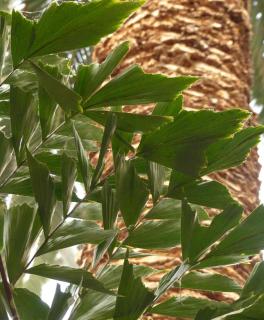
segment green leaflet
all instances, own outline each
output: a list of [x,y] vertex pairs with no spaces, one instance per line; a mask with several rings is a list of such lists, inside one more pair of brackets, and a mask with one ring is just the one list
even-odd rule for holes
[[147,175],[148,173],[149,184],[152,196],[153,201],[155,204],[158,200],[162,191],[165,178],[166,172],[164,167],[154,162],[149,161],[148,164],[148,170]]
[[19,164],[25,159],[26,151],[26,146],[35,128],[37,123],[36,104],[34,97],[31,92],[26,92],[17,87],[10,86],[10,115],[12,136],[12,140],[16,156],[17,163]]
[[27,158],[29,169],[32,186],[33,191],[36,201],[38,205],[38,211],[43,228],[45,236],[46,238],[48,235],[50,230],[52,217],[55,209],[56,203],[55,186],[54,182],[46,165],[42,163],[37,160],[31,155],[29,151],[27,151]]
[[[155,116],[149,115],[137,114],[118,112],[111,112],[116,116],[117,124],[116,122],[117,129],[126,132],[132,132],[130,133],[138,132],[142,132],[146,133],[152,131],[165,124],[173,121],[173,117],[163,116]],[[107,117],[110,112],[106,111],[95,111],[85,110],[84,114],[95,121],[103,125],[105,125]]]
[[258,262],[254,267],[253,271],[252,271],[250,276],[247,280],[246,284],[244,286],[243,290],[241,294],[241,298],[246,298],[255,294],[263,294],[264,292],[264,280],[263,276],[264,268],[264,262]]
[[145,104],[156,102],[170,102],[181,92],[198,79],[194,77],[179,77],[171,78],[161,75],[145,74],[139,66],[133,66],[126,70],[120,75],[116,77],[104,86],[91,97],[84,105],[84,109],[91,108],[109,106]]
[[141,315],[149,304],[153,301],[155,295],[146,289],[141,280],[141,278],[135,278],[133,271],[133,265],[129,264],[127,257],[124,262],[123,270],[118,290],[118,295],[115,308],[113,319],[116,320],[137,320]]
[[11,207],[5,214],[4,229],[4,250],[5,258],[9,279],[14,285],[24,271],[24,269],[28,261],[31,247],[40,229],[40,224],[38,218],[36,214],[36,209],[31,207],[24,203],[23,205]]
[[85,65],[81,65],[79,66],[76,80],[75,85],[75,91],[77,92],[85,99],[89,98],[89,97],[112,73],[115,69],[120,63],[129,50],[129,42],[123,42],[110,53],[102,64],[92,64],[87,66]]
[[[39,21],[34,24],[17,12],[13,12],[12,19],[12,56],[15,67],[24,60],[32,57],[67,51],[94,45],[103,37],[115,31],[126,18],[144,2],[141,1],[101,0],[103,1],[95,1],[86,4],[70,2],[60,4],[54,3],[44,12]],[[104,19],[107,15],[108,19]]]
[[241,126],[243,120],[247,118],[248,113],[237,109],[221,112],[216,112],[205,110],[195,112],[191,111],[183,111],[176,117],[174,122],[167,124],[145,136],[140,145],[137,154],[141,157],[158,163],[190,176],[198,176],[206,163],[206,150],[209,145],[217,141],[218,139],[223,138],[235,133]]
[[40,276],[60,281],[67,282],[78,285],[80,285],[85,288],[88,288],[100,292],[109,294],[113,294],[112,292],[105,288],[103,284],[99,281],[93,277],[91,273],[85,270],[81,269],[75,269],[67,267],[54,265],[41,264],[26,270],[26,273]]
[[71,303],[72,296],[70,292],[62,292],[60,287],[61,286],[57,284],[57,285],[54,297],[52,303],[51,308],[50,308],[47,320],[52,320],[56,319],[57,320],[63,320],[63,318],[65,315]]
[[[3,132],[0,131],[0,151],[1,149],[0,158],[0,176],[2,176],[5,171],[5,170],[12,159],[13,148],[12,147],[12,139],[8,139]],[[1,178],[0,180],[1,182]]]
[[71,219],[71,221],[67,221],[56,231],[53,234],[41,249],[38,253],[39,256],[45,253],[60,249],[65,248],[79,244],[90,243],[94,244],[98,244],[107,239],[113,236],[115,232],[111,230],[104,230],[100,229],[96,223],[90,221],[75,219]]
[[65,152],[62,156],[61,167],[62,187],[63,212],[64,217],[66,217],[69,210],[70,204],[72,200],[72,197],[75,179],[76,179],[77,171],[77,166],[76,161],[72,158],[70,156],[69,158]]
[[40,84],[46,91],[52,99],[58,103],[65,112],[69,114],[71,111],[77,113],[82,111],[81,102],[82,98],[74,91],[70,89],[59,81],[53,76],[49,73],[41,68],[37,65],[31,62],[31,66],[32,66],[38,78]]
[[118,165],[117,174],[117,196],[119,207],[127,227],[131,225],[135,225],[146,202],[148,198],[148,191],[144,183],[138,175],[132,162],[133,161],[126,161],[122,158],[121,158]]

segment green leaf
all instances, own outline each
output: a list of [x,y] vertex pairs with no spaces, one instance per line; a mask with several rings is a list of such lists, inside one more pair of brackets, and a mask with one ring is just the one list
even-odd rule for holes
[[71,283],[76,285],[80,285],[85,288],[87,288],[104,293],[113,294],[112,292],[105,288],[103,284],[99,281],[93,277],[91,273],[83,269],[75,269],[67,267],[54,265],[41,264],[34,267],[26,270],[26,273],[48,278],[60,281]]
[[59,320],[63,320],[64,317],[67,311],[71,304],[71,302],[72,296],[70,292],[62,292],[60,287],[61,286],[57,284],[56,290],[48,316],[47,320],[55,320],[53,319]]
[[153,307],[150,311],[155,314],[159,314],[164,316],[179,317],[189,318],[193,319],[196,315],[200,309],[203,309],[207,307],[221,309],[223,310],[228,309],[228,305],[225,303],[206,299],[202,299],[191,297],[186,297],[182,296],[180,297],[175,297]]
[[252,127],[244,129],[233,136],[235,137],[225,139],[214,144],[209,147],[206,153],[208,163],[206,168],[204,169],[203,174],[207,174],[214,171],[222,170],[240,165],[246,158],[251,148],[258,144],[260,139],[260,135],[264,133],[264,129],[263,125],[258,127]]
[[90,189],[90,178],[88,156],[85,151],[81,140],[77,131],[75,128],[74,124],[72,124],[73,134],[74,136],[77,153],[78,159],[78,163],[79,167],[82,177],[86,193],[88,194]]
[[17,11],[13,11],[12,14],[11,38],[11,50],[13,63],[15,68],[22,62],[25,56],[27,56],[28,51],[32,41],[34,29],[34,22],[27,19],[19,12]]
[[118,46],[110,53],[102,64],[92,64],[87,66],[83,65],[79,66],[76,80],[75,85],[75,91],[81,95],[85,99],[86,99],[99,88],[104,81],[109,77],[125,56],[129,50],[129,42],[123,42]]
[[[162,125],[167,123],[172,122],[173,118],[166,116],[156,116],[140,114],[135,114],[123,112],[111,112],[111,113],[115,114],[117,122],[116,125],[118,130],[134,133],[135,132],[142,132],[146,133],[155,130]],[[102,125],[105,125],[107,117],[110,112],[104,111],[95,111],[85,110],[84,113],[87,116]]]
[[182,109],[183,103],[183,97],[182,95],[178,95],[172,102],[162,102],[157,104],[154,109],[152,113],[152,115],[171,116],[175,117],[176,116],[177,116]]
[[193,262],[203,255],[210,247],[218,241],[230,230],[234,227],[238,225],[240,219],[241,219],[243,208],[237,205],[233,205],[228,207],[221,213],[216,216],[211,223],[209,227],[201,226],[197,220],[196,220],[191,233],[188,234],[189,238],[189,243],[192,245],[189,249],[188,255],[189,259]]
[[113,319],[113,315],[114,311],[116,298],[115,296],[107,295],[98,292],[88,291],[85,295],[81,297],[79,303],[74,310],[69,320],[84,320],[88,319],[97,320],[108,320]]
[[241,299],[260,294],[264,294],[264,276],[263,278],[264,272],[264,262],[260,262],[255,265],[255,266],[245,284],[243,290],[241,294]]
[[32,66],[38,78],[40,84],[46,91],[53,100],[57,102],[60,106],[66,113],[70,113],[72,111],[77,113],[82,111],[81,102],[82,98],[77,93],[70,89],[59,81],[53,76],[45,70],[41,68],[37,65],[31,62],[31,66]]
[[38,56],[67,51],[94,45],[103,37],[114,32],[129,15],[141,5],[144,1],[101,0],[85,4],[72,2],[67,2],[60,5],[56,3],[52,3],[50,7],[44,13],[39,21],[34,28],[34,38],[24,57]]
[[166,274],[164,275],[160,281],[159,285],[155,292],[155,301],[159,299],[163,294],[173,286],[175,282],[180,280],[183,276],[189,269],[190,267],[188,264],[184,263],[183,263],[179,266],[178,266]]
[[145,218],[148,219],[161,219],[176,220],[180,220],[182,211],[181,208],[181,201],[169,198],[163,198],[146,214]]
[[[42,138],[45,139],[60,123],[63,119],[62,110],[58,107],[57,103],[48,93],[41,85],[38,89],[39,107],[39,115],[41,127],[42,134]],[[61,75],[59,74],[58,67],[46,65],[42,66],[44,70],[59,81],[62,79]]]
[[19,288],[15,288],[14,291],[14,298],[16,307],[18,311],[19,316],[21,320],[26,320],[33,319],[37,316],[38,316],[38,320],[46,320],[49,312],[49,308],[38,296],[26,289]]
[[[11,139],[8,139],[3,132],[0,131],[0,151],[1,149],[0,158],[0,177],[2,176],[6,169],[7,169],[8,165],[12,159],[13,147],[12,149]],[[0,179],[1,181],[1,177]]]
[[148,305],[153,301],[154,297],[153,293],[149,292],[142,283],[141,278],[136,278],[133,271],[133,265],[129,264],[127,257],[124,262],[123,270],[118,290],[118,296],[116,302],[115,310],[113,320],[137,320],[142,314]]
[[139,66],[133,66],[126,70],[120,75],[116,77],[98,91],[84,104],[84,109],[89,108],[120,105],[129,105],[146,104],[156,102],[169,102],[175,98],[180,92],[197,80],[195,77],[181,77],[169,78],[163,75],[145,74]]
[[77,168],[76,161],[65,153],[62,156],[61,167],[62,187],[63,212],[65,218],[69,210],[70,204],[72,200],[72,195],[75,181],[77,173]]
[[124,219],[126,226],[135,225],[146,202],[148,198],[148,191],[145,185],[138,175],[136,171],[132,161],[125,161],[124,158],[121,158],[118,165],[117,174],[117,196],[120,210]]
[[39,222],[36,215],[36,210],[24,203],[23,205],[11,207],[5,214],[4,231],[4,248],[5,258],[9,279],[12,284],[15,284],[23,272],[29,258],[29,254],[34,240],[40,228]]
[[42,163],[37,160],[31,155],[29,151],[27,151],[27,158],[31,180],[33,191],[36,201],[38,205],[38,211],[43,228],[45,236],[46,237],[48,236],[50,229],[52,217],[55,209],[56,204],[55,185],[52,178],[46,165]]
[[0,254],[3,248],[3,243],[4,227],[4,221],[6,213],[6,207],[5,203],[0,200]]
[[[123,266],[119,265],[108,265],[107,267],[103,269],[103,272],[101,272],[98,278],[99,281],[103,283],[106,288],[110,289],[114,289],[118,287],[121,279]],[[137,265],[133,265],[133,271],[135,278],[144,277],[157,272],[157,270],[151,268],[146,266]]]
[[98,220],[102,221],[102,206],[100,203],[94,202],[89,202],[87,203],[82,203],[71,215],[71,217],[76,218],[87,220],[93,220],[98,221]]
[[38,253],[39,255],[56,250],[69,247],[80,244],[88,243],[97,244],[113,236],[114,231],[108,230],[104,230],[100,229],[96,223],[90,221],[74,219],[69,220],[71,221],[66,221],[59,229],[55,231]]
[[116,195],[114,191],[109,184],[107,180],[102,189],[102,210],[103,222],[103,226],[105,230],[108,230],[113,228],[115,223],[118,211],[118,209],[116,199]]
[[218,245],[210,254],[209,256],[212,257],[235,254],[233,255],[240,254],[249,255],[256,254],[263,249],[264,243],[264,224],[262,223],[264,218],[264,206],[262,205],[256,209],[243,221],[232,230]]
[[25,92],[19,88],[11,86],[10,89],[10,114],[12,137],[13,145],[15,150],[17,162],[19,165],[25,158],[26,150],[26,146],[35,128],[37,122],[36,113],[36,109],[35,100],[31,92]]
[[188,204],[185,199],[182,202],[182,206],[181,227],[181,241],[182,255],[182,259],[184,260],[188,259],[192,245],[193,237],[193,233],[195,228],[195,224],[197,224],[197,216],[196,211],[192,210],[192,209]]
[[206,291],[225,292],[230,292],[241,293],[242,287],[241,289],[240,285],[230,278],[216,273],[205,273],[193,271],[183,276],[180,282],[176,283],[174,286],[178,288],[182,288]]
[[239,264],[249,263],[250,259],[250,256],[244,255],[228,255],[228,254],[224,256],[216,256],[210,257],[200,261],[193,267],[196,269],[202,269],[219,267],[224,266],[238,265]]
[[157,202],[162,192],[164,182],[165,178],[166,172],[164,167],[154,162],[149,161],[148,164],[148,173],[147,171],[149,183],[153,201],[155,203]]
[[205,152],[209,145],[221,138],[229,136],[237,131],[241,126],[243,121],[249,114],[241,110],[236,109],[222,112],[215,112],[206,110],[196,111],[183,111],[176,117],[174,122],[165,125],[149,134],[142,139],[138,151],[138,156],[158,163],[190,176],[198,176],[206,164],[206,157]]
[[131,231],[129,236],[125,243],[130,246],[137,248],[150,249],[160,249],[171,248],[177,246],[180,242],[180,221],[174,220],[176,221],[170,220],[162,220],[158,221],[146,221],[139,225],[135,230]]
[[184,185],[184,187],[175,189],[173,192],[169,192],[168,196],[178,199],[187,198],[188,202],[212,208],[223,209],[229,206],[236,203],[225,186],[216,181],[212,181],[200,180]]
[[113,135],[116,129],[116,118],[115,114],[111,113],[109,113],[106,119],[105,128],[102,140],[99,156],[95,170],[92,178],[91,185],[91,189],[95,189],[94,188],[99,180],[104,168],[104,162],[105,156]]

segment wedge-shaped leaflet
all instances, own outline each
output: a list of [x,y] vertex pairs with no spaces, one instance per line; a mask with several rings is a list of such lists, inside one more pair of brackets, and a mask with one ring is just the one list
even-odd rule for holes
[[155,300],[157,300],[168,290],[173,286],[175,282],[179,281],[183,276],[189,269],[191,267],[188,265],[189,264],[183,263],[179,266],[178,266],[163,276],[161,280],[160,281],[159,285],[155,292]]
[[60,285],[57,284],[56,290],[54,296],[51,307],[49,311],[48,317],[47,320],[55,320],[53,319],[59,320],[63,320],[63,319],[71,304],[72,296],[70,292],[66,290],[65,292],[61,291]]
[[183,187],[173,191],[174,192],[169,192],[169,196],[178,199],[183,199],[184,197],[191,203],[208,207],[212,208],[223,209],[231,205],[237,203],[231,196],[227,188],[223,185],[216,181],[210,181],[200,180],[192,183],[187,184]]
[[149,181],[149,185],[151,192],[153,201],[155,204],[158,200],[162,191],[166,173],[165,168],[161,165],[154,162],[149,161],[148,164],[148,172],[147,172]]
[[137,320],[142,314],[148,305],[152,302],[154,298],[154,294],[149,291],[143,284],[140,278],[135,278],[133,271],[133,265],[129,264],[127,257],[124,262],[123,270],[118,290],[118,296],[116,302],[115,310],[113,318],[115,320],[123,320],[127,319],[132,320]]
[[150,249],[160,249],[169,248],[177,246],[180,242],[180,220],[162,220],[158,221],[158,220],[153,221],[149,220],[142,223],[136,229],[131,232],[128,238],[125,243],[130,246],[137,248]]
[[41,68],[37,65],[31,62],[31,64],[38,78],[40,84],[46,91],[53,100],[57,102],[66,113],[70,113],[72,111],[76,113],[82,112],[81,101],[81,97],[75,92],[63,84],[59,81],[53,76],[45,70]]
[[113,319],[116,297],[114,296],[104,294],[88,290],[88,292],[80,298],[79,304],[75,308],[69,320],[88,320],[86,319],[100,320]]
[[111,141],[111,140],[116,129],[116,117],[114,113],[110,113],[107,115],[104,132],[102,140],[101,145],[99,156],[95,170],[92,179],[91,183],[91,187],[92,189],[95,187],[99,180],[102,174],[104,167],[104,160]]
[[26,270],[26,273],[48,278],[60,281],[71,283],[76,285],[80,285],[85,288],[87,288],[104,293],[113,294],[112,292],[105,288],[103,284],[99,281],[93,277],[91,273],[83,269],[75,269],[67,267],[54,265],[41,264],[34,267]]
[[73,123],[72,128],[75,141],[76,148],[78,160],[78,163],[85,189],[86,193],[88,193],[90,189],[90,173],[89,166],[88,157],[86,153],[81,139]]
[[186,297],[182,296],[180,297],[175,297],[153,307],[150,311],[155,314],[158,314],[166,316],[177,317],[181,317],[193,319],[196,315],[200,309],[203,309],[207,307],[220,309],[224,311],[229,309],[227,304],[222,302],[217,302],[212,300],[204,299],[200,299],[192,297]]
[[237,254],[241,254],[250,255],[258,253],[263,248],[264,244],[264,226],[263,222],[264,216],[264,206],[262,205],[255,210],[242,222],[233,229],[210,254],[209,257],[217,257],[226,255]]
[[[118,288],[121,279],[123,266],[119,265],[109,265],[100,274],[98,279],[103,283],[105,287],[109,289],[113,289]],[[137,265],[133,265],[133,271],[135,278],[144,277],[157,272],[158,271],[149,267]]]
[[125,56],[128,52],[129,48],[129,42],[123,42],[110,53],[102,64],[92,64],[87,66],[85,65],[81,65],[79,66],[76,80],[75,85],[75,91],[79,93],[84,99],[86,99],[100,87],[103,82],[109,77]]
[[43,228],[45,236],[46,238],[48,235],[50,230],[53,213],[55,209],[56,203],[55,186],[54,182],[46,165],[42,163],[37,160],[31,155],[29,151],[27,151],[27,158],[31,180],[33,192],[38,206],[38,211]]
[[35,318],[37,314],[38,320],[46,320],[49,312],[49,308],[47,304],[42,301],[37,295],[26,289],[19,288],[15,288],[17,289],[14,289],[14,299],[15,303],[19,316],[19,320],[24,320],[35,319]]
[[145,104],[159,102],[170,102],[183,90],[197,80],[197,78],[191,77],[179,77],[171,78],[161,75],[145,74],[139,66],[133,66],[126,70],[120,75],[116,77],[104,86],[98,91],[84,104],[84,109],[89,108],[120,105],[128,105]]
[[3,247],[3,243],[4,227],[4,218],[6,215],[6,206],[4,202],[0,201],[0,254],[1,252]]
[[69,221],[65,222],[63,226],[53,233],[53,234],[39,252],[38,251],[39,255],[56,250],[80,244],[86,243],[97,244],[113,236],[114,231],[108,230],[104,230],[100,229],[96,223],[89,221],[76,219],[72,219]]
[[244,286],[241,296],[242,299],[253,295],[256,294],[263,294],[264,292],[264,276],[263,278],[264,272],[264,262],[260,262],[255,265],[253,270],[250,275],[245,285]]
[[38,218],[36,214],[36,209],[31,207],[26,204],[22,204],[24,205],[11,207],[5,214],[4,231],[4,248],[5,258],[9,279],[12,284],[16,282],[23,272],[26,265],[28,261],[30,249],[40,228],[40,224]]
[[183,111],[176,117],[174,122],[165,125],[149,134],[142,140],[138,150],[138,156],[156,162],[185,174],[192,176],[198,176],[202,169],[206,163],[206,157],[205,152],[209,145],[221,138],[234,134],[241,126],[243,120],[247,118],[248,113],[238,109],[221,112],[216,112],[205,110],[195,112],[191,111]]
[[[164,124],[172,122],[174,118],[167,116],[155,116],[149,115],[137,114],[118,112],[112,112],[115,114],[117,122],[117,129],[122,131],[134,133],[135,132],[141,132],[146,133],[152,131],[156,129]],[[107,115],[111,112],[105,111],[93,111],[87,110],[83,113],[95,121],[103,125],[106,123]]]
[[181,205],[181,201],[175,199],[167,198],[163,198],[149,211],[145,217],[147,219],[159,219],[178,220],[178,222],[181,218],[181,211],[182,213]]
[[77,173],[77,165],[75,159],[69,157],[65,152],[62,156],[61,161],[61,169],[62,189],[63,210],[64,217],[67,215],[70,205],[72,199],[72,195],[75,181]]
[[241,289],[240,285],[230,278],[216,273],[206,273],[193,271],[184,276],[179,282],[175,283],[174,287],[206,291],[225,292],[230,292],[241,293],[242,287]]
[[101,0],[85,4],[70,2],[60,4],[54,3],[44,12],[39,21],[32,23],[16,12],[13,12],[12,21],[12,57],[15,65],[18,65],[23,59],[71,50],[94,45],[103,37],[115,31],[126,18],[144,2],[142,1]]
[[[189,258],[192,263],[196,261],[215,243],[221,239],[226,233],[234,227],[237,226],[241,217],[243,210],[239,205],[233,205],[227,208],[221,213],[214,218],[209,227],[207,227],[200,225],[198,220],[196,214],[190,211],[190,207],[186,202],[183,206],[183,217],[182,222],[186,228],[190,228],[190,224],[193,227],[186,233],[183,232],[187,230],[182,230],[183,238],[187,248],[185,258]],[[227,252],[226,254],[228,255],[231,253]]]
[[152,115],[172,116],[174,117],[177,116],[182,109],[183,103],[183,97],[182,95],[178,95],[173,101],[169,102],[162,102],[157,104],[154,109],[152,113]]
[[252,127],[244,129],[233,136],[235,137],[225,139],[214,144],[209,147],[206,153],[208,164],[207,162],[207,167],[203,170],[203,174],[215,171],[222,170],[240,165],[246,158],[251,148],[258,144],[260,139],[260,135],[264,133],[264,129],[263,125],[258,127]]
[[145,204],[148,198],[148,191],[144,183],[138,175],[136,171],[132,161],[125,161],[122,157],[119,162],[117,173],[117,195],[119,207],[127,227],[136,223]]
[[[12,146],[12,139],[6,137],[4,133],[0,131],[0,151],[1,149],[0,158],[0,176],[1,176],[7,167],[12,158],[13,149]],[[0,180],[1,182],[1,178]]]
[[19,164],[25,159],[26,149],[26,145],[33,132],[35,127],[37,123],[36,110],[36,102],[31,92],[26,92],[17,87],[11,86],[10,91],[10,115],[12,136],[13,146],[14,146],[17,162]]

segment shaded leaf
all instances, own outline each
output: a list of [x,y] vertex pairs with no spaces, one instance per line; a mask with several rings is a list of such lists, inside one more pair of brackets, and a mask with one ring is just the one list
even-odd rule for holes
[[36,210],[24,203],[23,205],[11,207],[5,214],[4,231],[4,248],[5,258],[9,279],[12,284],[15,284],[23,272],[29,258],[29,254],[34,240],[40,228],[39,222],[36,215]]
[[31,66],[32,66],[38,78],[40,84],[46,91],[53,100],[57,102],[66,113],[70,113],[72,111],[77,113],[82,112],[81,101],[81,97],[77,93],[70,89],[59,81],[53,76],[45,70],[41,68],[37,65],[31,62]]
[[191,77],[181,77],[169,78],[162,75],[145,74],[139,66],[133,66],[126,70],[120,75],[116,77],[98,91],[84,104],[84,109],[88,108],[121,105],[129,105],[146,104],[154,102],[168,102],[172,100],[184,89],[197,80],[197,78]]
[[83,269],[75,269],[67,267],[54,265],[41,264],[26,270],[26,273],[40,276],[60,281],[67,282],[77,285],[81,285],[82,287],[87,288],[104,293],[113,294],[111,291],[107,290],[101,282],[94,278],[91,273]]
[[76,161],[65,153],[62,156],[61,168],[62,186],[62,194],[63,206],[63,210],[64,218],[67,214],[72,200],[72,195],[75,181],[77,173],[77,168]]
[[60,287],[61,286],[57,284],[57,285],[54,297],[52,303],[51,308],[50,308],[47,320],[52,320],[56,319],[57,320],[63,320],[64,317],[71,303],[72,296],[70,292],[62,292]]
[[158,200],[162,191],[166,172],[164,167],[154,162],[149,161],[148,164],[148,179],[152,196],[153,201],[155,204]]
[[140,278],[135,278],[133,271],[133,265],[129,264],[128,260],[126,257],[124,264],[121,279],[118,290],[118,296],[116,302],[115,310],[114,314],[113,319],[117,320],[137,320],[141,315],[149,304],[153,301],[154,297],[153,293],[149,292],[144,286]]
[[169,102],[162,102],[157,104],[154,109],[152,113],[152,115],[171,116],[175,117],[176,116],[177,116],[182,109],[183,103],[183,97],[182,95],[178,95],[173,101]]
[[8,165],[12,159],[13,148],[12,147],[11,139],[9,139],[5,136],[3,132],[0,131],[0,151],[1,149],[0,158],[0,177],[2,176],[5,171],[6,168],[7,170]]
[[60,249],[65,248],[79,244],[88,243],[97,244],[113,236],[114,231],[108,230],[104,230],[100,229],[96,223],[90,221],[74,219],[69,220],[71,221],[67,221],[56,231],[55,231],[43,247],[39,250],[38,255],[41,255],[45,253]]
[[258,262],[254,267],[245,285],[244,286],[241,296],[241,298],[245,298],[246,297],[264,293],[264,276],[263,278],[264,270],[264,262]]
[[37,160],[31,155],[29,151],[27,151],[27,158],[31,180],[33,192],[38,206],[38,211],[43,228],[45,236],[46,237],[48,236],[50,229],[52,217],[55,209],[56,204],[55,185],[52,178],[46,165],[42,163]]
[[149,211],[145,217],[147,219],[163,219],[176,220],[180,220],[181,216],[182,209],[181,206],[181,201],[175,199],[167,198],[163,198]]
[[129,50],[129,42],[123,42],[118,46],[110,53],[102,64],[92,64],[87,66],[83,65],[79,66],[76,80],[75,85],[75,91],[79,93],[84,99],[88,98],[112,73],[122,60]]
[[133,162],[129,161],[126,161],[122,158],[121,158],[118,165],[117,174],[117,196],[119,207],[127,227],[136,223],[145,204],[148,198],[148,191],[145,185],[136,172]]

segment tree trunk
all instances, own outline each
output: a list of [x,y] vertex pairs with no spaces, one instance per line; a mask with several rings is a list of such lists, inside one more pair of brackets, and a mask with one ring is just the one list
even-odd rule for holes
[[[223,110],[236,107],[249,109],[250,93],[250,20],[248,12],[248,0],[149,0],[146,5],[130,18],[119,31],[104,40],[95,50],[95,57],[101,62],[113,47],[125,40],[130,40],[132,44],[132,49],[123,64],[120,70],[132,64],[136,63],[142,66],[146,72],[157,73],[162,73],[173,76],[178,75],[191,75],[200,76],[201,80],[184,94],[185,100],[185,107],[198,109],[207,108],[218,110]],[[259,184],[258,177],[260,168],[256,150],[253,150],[248,160],[240,167],[214,174],[214,178],[226,185],[234,197],[242,203],[247,214],[258,205],[258,196]],[[242,284],[248,274],[250,266],[238,266],[234,268],[226,268],[220,271],[234,278]],[[179,251],[174,249],[169,252],[167,257],[163,257],[158,261],[148,262],[153,266],[163,264],[168,268],[179,261]],[[223,299],[223,294],[211,294],[210,297],[219,300]],[[170,319],[166,317],[151,317],[145,319]]]

